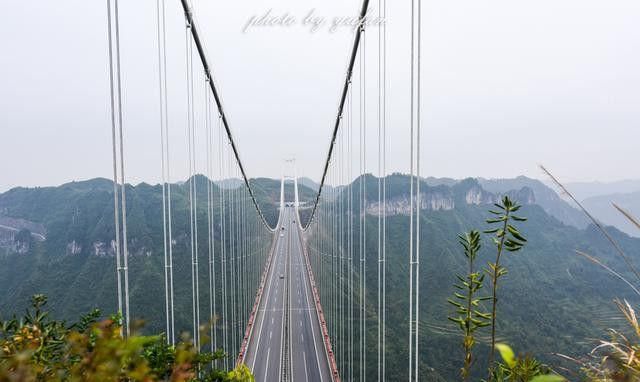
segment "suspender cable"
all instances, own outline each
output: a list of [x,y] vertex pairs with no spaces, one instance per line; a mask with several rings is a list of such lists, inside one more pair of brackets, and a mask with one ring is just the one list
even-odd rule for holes
[[117,90],[119,106],[118,108],[119,130],[119,137],[120,145],[119,149],[120,163],[120,179],[121,195],[120,200],[121,204],[122,232],[123,262],[124,281],[125,327],[127,337],[130,333],[130,318],[129,295],[128,260],[127,210],[126,203],[126,186],[124,166],[124,142],[123,129],[122,92],[121,85],[120,42],[118,1],[116,0],[114,4],[115,16],[115,21],[117,70]]
[[421,34],[421,12],[420,1],[412,0],[411,20],[411,120],[410,124],[411,138],[411,162],[410,166],[411,172],[411,192],[410,243],[410,327],[409,350],[409,380],[418,381],[419,375],[419,279],[420,233],[420,211],[421,207],[420,184],[420,136],[421,124],[420,117],[421,103],[420,96],[421,92],[420,79],[420,56]]
[[[234,354],[236,346],[235,342],[236,338],[235,326],[236,310],[236,294],[237,292],[235,284],[235,253],[234,226],[235,222],[234,215],[234,191],[233,187],[228,193],[229,197],[228,222],[229,239],[228,244],[228,261],[230,270],[229,274],[230,278],[230,289],[229,294],[231,302],[231,306],[230,321],[227,321],[230,326],[231,343],[230,354]],[[227,158],[228,173],[230,177],[234,177],[231,168],[231,159]]]
[[[241,235],[240,242],[242,247],[241,256],[242,261],[241,262],[242,265],[240,273],[242,282],[241,287],[242,287],[243,295],[242,328],[246,327],[247,323],[247,313],[248,303],[247,293],[249,289],[247,283],[246,257],[247,253],[247,246],[246,205],[246,189],[243,189],[242,202],[241,207]],[[241,339],[242,337],[242,329],[241,331]]]
[[[386,329],[386,235],[386,114],[386,23],[384,22],[379,26],[378,35],[378,129],[378,204],[379,208],[378,217],[378,347],[378,381],[386,381],[386,343],[385,339]],[[378,0],[379,20],[386,20],[386,0]]]
[[[239,348],[238,339],[240,315],[240,307],[241,299],[239,281],[240,283],[239,266],[239,250],[240,250],[238,238],[239,226],[240,221],[239,219],[240,193],[241,187],[235,187],[233,192],[234,200],[232,205],[233,209],[233,226],[234,232],[233,236],[234,250],[234,275],[234,298],[235,308],[234,329],[235,327],[234,337],[236,341],[236,345],[234,348],[234,354],[237,354]],[[237,169],[234,169],[234,178],[237,174]]]
[[[239,188],[238,227],[239,249],[238,253],[239,257],[239,281],[240,301],[239,308],[240,306],[239,326],[238,330],[239,338],[239,344],[242,343],[245,314],[245,299],[246,291],[244,283],[244,249],[245,243],[243,239],[244,237],[244,188]],[[240,346],[238,346],[238,354],[239,352]]]
[[335,292],[335,300],[334,304],[335,308],[334,319],[334,335],[335,337],[334,342],[338,347],[339,339],[340,339],[339,332],[340,307],[339,302],[340,287],[339,256],[340,247],[339,246],[340,242],[339,235],[340,237],[339,216],[339,201],[338,197],[339,173],[339,165],[340,161],[339,152],[339,148],[338,146],[336,163],[334,169],[334,186],[333,190],[334,196],[333,195],[334,207],[334,220],[333,218],[334,230],[335,250],[334,254],[335,274],[334,278]]
[[[220,178],[220,221],[220,237],[221,259],[222,291],[223,312],[221,322],[223,333],[223,345],[224,349],[228,349],[228,308],[227,285],[227,255],[226,224],[225,193],[225,167],[224,162],[226,158],[225,152],[227,147],[222,138],[222,131],[221,118],[219,118],[219,130],[219,149],[220,156],[219,160]],[[228,358],[225,356],[224,363],[224,367],[228,369]]]
[[120,334],[128,336],[130,327],[129,322],[128,260],[126,216],[126,201],[123,146],[123,122],[121,76],[119,30],[119,19],[118,0],[114,0],[114,7],[111,6],[111,0],[107,0],[108,26],[108,46],[111,118],[112,134],[112,150],[114,185],[114,215],[116,250],[116,264],[117,278],[118,312],[122,315],[124,330],[120,328]]
[[[349,270],[348,274],[349,320],[349,369],[349,380],[354,380],[354,292],[353,283],[354,269],[353,265],[354,251],[354,233],[353,217],[354,213],[353,196],[353,183],[350,183],[348,191],[348,208],[349,212],[348,231],[348,264]],[[348,165],[349,181],[353,182],[353,93],[350,80],[349,84],[348,107],[348,152],[349,160]]]
[[[237,346],[234,354],[238,354],[239,352],[242,335],[240,334],[242,330],[241,326],[242,312],[242,291],[241,287],[242,276],[240,275],[241,269],[241,253],[242,247],[240,242],[241,224],[241,200],[243,188],[239,186],[237,187],[235,192],[236,196],[235,209],[235,247],[236,269],[236,276],[237,314],[235,324],[236,322],[236,332]],[[237,173],[237,167],[236,169],[236,175]]]
[[[116,98],[114,82],[114,66],[112,34],[111,0],[107,0],[108,30],[108,47],[109,69],[110,91],[110,105],[111,115],[112,137],[112,152],[113,174],[114,212],[115,240],[117,288],[118,311],[121,315],[123,311],[123,303],[121,287],[121,273],[120,230],[118,184],[117,157],[117,146],[116,125],[118,124],[116,114]],[[120,333],[122,336],[122,328]]]
[[342,168],[343,176],[343,186],[341,194],[342,210],[342,226],[341,230],[343,239],[342,245],[343,251],[342,255],[343,263],[343,289],[347,293],[343,292],[343,311],[344,319],[343,324],[344,328],[343,339],[342,366],[344,375],[346,375],[346,365],[348,361],[348,325],[349,313],[348,294],[352,292],[348,288],[347,281],[349,273],[348,253],[348,238],[349,234],[348,227],[348,190],[347,188],[352,180],[348,178],[348,166],[349,160],[347,148],[348,148],[348,131],[343,130],[343,140],[342,144],[343,160]]
[[[230,279],[230,290],[229,290],[231,301],[230,323],[231,343],[230,354],[235,354],[235,344],[236,334],[235,329],[236,307],[235,303],[237,290],[235,284],[235,250],[234,227],[235,223],[234,214],[234,194],[235,190],[233,188],[228,191],[229,198],[228,223],[229,236],[228,247],[228,261],[230,269],[229,275]],[[229,157],[227,163],[230,179],[234,175],[231,171],[231,160]]]
[[[236,316],[234,321],[235,329],[236,346],[234,350],[234,354],[238,354],[239,350],[240,335],[239,337],[241,314],[241,289],[240,285],[241,277],[239,273],[240,271],[240,251],[241,249],[239,241],[240,221],[240,207],[241,187],[236,187],[234,190],[235,199],[234,197],[234,261],[235,282],[234,287],[235,289],[234,294],[236,306]],[[236,176],[237,174],[237,167],[236,169]]]
[[166,319],[166,330],[167,342],[171,344],[170,335],[171,337],[170,328],[169,291],[168,270],[169,266],[168,259],[167,236],[166,186],[165,151],[164,103],[163,74],[162,52],[163,48],[161,34],[162,22],[162,18],[160,9],[162,0],[157,0],[157,29],[159,81],[160,113],[161,147],[161,163],[162,195],[163,238],[164,266],[165,299]]
[[[339,234],[338,239],[339,245],[338,260],[339,264],[338,271],[338,277],[339,283],[338,287],[339,295],[339,326],[338,339],[339,349],[340,372],[344,374],[344,363],[346,356],[344,352],[346,342],[344,337],[345,331],[344,323],[345,325],[344,286],[344,231],[344,188],[341,187],[338,195],[338,232]],[[344,128],[340,132],[339,150],[338,183],[342,187],[345,183],[344,176],[344,135]],[[342,123],[345,123],[343,118]]]
[[360,380],[365,382],[366,378],[366,274],[366,180],[366,143],[367,139],[366,132],[367,128],[366,115],[366,43],[364,31],[364,26],[361,26],[362,40],[362,49],[360,53],[360,90],[359,95],[360,121],[360,172],[361,176],[360,181],[360,241],[360,339]]
[[170,187],[169,154],[168,129],[166,63],[166,11],[165,0],[156,0],[157,20],[158,64],[159,97],[160,115],[161,145],[162,198],[163,234],[164,269],[165,297],[166,323],[166,339],[168,344],[173,345],[175,341],[174,329],[173,292],[172,284],[173,266],[171,251],[172,240],[170,227],[171,215]]
[[333,185],[330,192],[331,197],[330,212],[330,219],[331,247],[330,251],[331,271],[330,286],[331,290],[331,306],[330,304],[331,312],[331,325],[332,343],[335,343],[336,339],[336,335],[335,331],[336,327],[336,312],[337,308],[336,303],[337,290],[336,286],[337,276],[335,260],[336,256],[336,223],[335,225],[336,220],[335,185],[336,185],[335,166],[334,165],[331,176]]
[[196,172],[195,165],[195,135],[194,88],[192,46],[189,36],[190,25],[187,24],[185,38],[186,45],[187,67],[187,134],[188,138],[187,151],[189,159],[189,194],[191,258],[192,305],[192,317],[194,345],[196,350],[200,351],[199,330],[200,323],[199,316],[199,302],[198,257],[197,212],[197,185],[195,176]]
[[[210,350],[212,353],[216,350],[217,344],[217,339],[216,332],[213,321],[216,309],[215,284],[215,247],[213,193],[214,192],[213,181],[213,137],[214,135],[212,126],[209,94],[206,87],[208,84],[205,83],[205,115],[207,138],[207,152],[206,156],[207,164],[207,212],[208,228],[207,232],[208,242],[208,264],[209,286],[209,308],[210,332]],[[212,360],[212,366],[214,365]]]

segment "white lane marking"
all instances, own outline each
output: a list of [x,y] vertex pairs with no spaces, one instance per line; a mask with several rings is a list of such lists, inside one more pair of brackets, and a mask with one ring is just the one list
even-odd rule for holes
[[264,378],[264,382],[267,382],[268,372],[269,363],[270,351],[270,346],[268,349],[266,361],[265,371]]
[[271,340],[272,336],[272,331],[270,331],[269,333],[269,337]]
[[305,377],[305,381],[307,381],[309,380],[308,375],[307,365],[306,358],[306,352],[303,351],[303,359],[304,365]]
[[[282,302],[282,311],[281,318],[280,316],[282,326],[281,330],[279,354],[278,358],[280,358],[282,353],[284,344],[283,345],[284,335],[283,337],[284,329],[284,320],[285,304],[287,300],[283,295]],[[278,377],[281,381],[282,377],[282,366],[280,362],[279,363],[278,373],[279,375]],[[289,251],[289,256],[290,254],[290,238],[288,234],[288,241],[286,245],[287,250]],[[284,291],[284,286],[283,289]]]
[[[309,320],[312,332],[312,336],[314,345],[314,348],[316,355],[321,354],[318,351],[314,326],[311,314],[311,308],[308,311]],[[309,299],[309,292],[306,280],[303,284],[304,286],[307,306],[311,306]],[[321,371],[320,362],[320,357],[316,356],[317,364],[320,378],[320,382],[324,381],[323,380],[323,376]],[[300,256],[302,256],[302,248],[300,248]],[[299,243],[298,239],[295,243]],[[328,359],[327,362],[328,364]]]
[[[269,296],[271,292],[271,288],[275,273],[275,269],[270,269],[269,282],[267,286],[266,294],[266,298],[264,300],[265,306],[264,308],[266,312],[266,305],[269,299]],[[260,346],[261,334],[265,318],[265,314],[263,314],[260,321],[260,326],[258,332],[258,343],[257,341],[254,354],[258,354],[259,346]],[[257,357],[254,356],[251,368],[251,370],[255,370],[255,365]],[[277,247],[281,245],[280,240],[276,244],[275,252],[277,253]],[[275,262],[275,258],[271,260]],[[273,316],[272,321],[273,323]]]

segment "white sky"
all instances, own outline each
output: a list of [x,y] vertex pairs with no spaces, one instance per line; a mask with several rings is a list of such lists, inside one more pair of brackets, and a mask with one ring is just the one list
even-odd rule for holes
[[[640,3],[636,0],[432,0],[423,2],[423,176],[456,176],[510,177],[522,174],[542,178],[536,164],[543,163],[565,181],[638,178],[638,144],[640,140]],[[196,0],[195,9],[213,69],[249,177],[280,175],[284,158],[297,156],[298,173],[318,180],[327,148],[353,36],[347,27],[331,34],[326,26],[312,34],[298,22],[311,10],[327,18],[356,15],[361,1],[258,0],[230,1]],[[106,28],[106,0],[23,0],[0,2],[0,192],[14,186],[49,185],[111,174]],[[160,175],[155,0],[120,0],[124,87],[127,175],[129,180],[157,182]],[[390,2],[387,21],[389,36],[389,170],[408,171],[409,0]],[[186,114],[184,24],[178,1],[168,0],[169,101],[172,154],[171,170],[175,180],[187,175],[185,126]],[[287,12],[298,20],[293,26],[241,30],[252,16],[264,14],[270,8],[275,16]],[[376,87],[373,81],[369,87],[370,153],[374,152]],[[368,32],[368,79],[376,75],[376,29]],[[520,153],[507,161],[507,154]]]

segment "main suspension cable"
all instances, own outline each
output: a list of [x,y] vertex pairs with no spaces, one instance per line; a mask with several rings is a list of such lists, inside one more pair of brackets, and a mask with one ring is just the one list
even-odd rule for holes
[[[315,199],[311,214],[304,229],[305,230],[311,225],[317,209],[326,179],[327,174],[333,153],[338,131],[340,126],[340,121],[342,117],[350,83],[353,75],[353,71],[363,30],[361,27],[357,27],[351,51],[345,79],[340,98],[337,115],[335,119],[334,127],[331,136],[329,148],[326,158],[320,184]],[[369,0],[363,0],[359,16],[359,25],[363,25],[368,10]]]
[[255,208],[264,226],[272,232],[276,231],[268,223],[263,214],[257,201],[252,187],[241,160],[233,135],[229,126],[228,119],[223,109],[221,97],[214,82],[210,66],[206,57],[204,47],[199,35],[198,28],[195,21],[193,12],[189,4],[188,0],[181,0],[181,4],[185,15],[186,22],[190,26],[189,30],[192,37],[201,61],[206,79],[208,79],[208,83],[212,93],[223,125],[227,136],[228,141],[231,147],[244,182],[250,195]]

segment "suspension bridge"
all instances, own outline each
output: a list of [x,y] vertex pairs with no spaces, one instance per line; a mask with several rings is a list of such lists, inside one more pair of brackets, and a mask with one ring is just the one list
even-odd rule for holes
[[[248,365],[257,381],[356,381],[393,379],[387,373],[386,317],[387,207],[387,25],[381,24],[375,33],[365,30],[370,1],[364,0],[358,10],[360,24],[354,31],[343,86],[339,91],[337,114],[327,119],[329,137],[328,150],[321,167],[322,175],[315,197],[302,208],[294,162],[294,176],[281,178],[277,223],[271,226],[257,198],[254,185],[246,170],[216,83],[191,3],[187,0],[180,1],[185,23],[186,112],[185,121],[188,177],[188,224],[187,252],[189,256],[191,311],[177,311],[174,268],[185,265],[183,257],[177,257],[172,187],[172,143],[168,116],[167,67],[167,7],[166,0],[156,0],[159,127],[161,152],[162,204],[164,272],[164,320],[167,342],[174,345],[181,332],[190,331],[196,349],[215,351],[221,348],[227,355],[221,366]],[[400,287],[408,294],[410,306],[405,315],[408,380],[417,381],[421,374],[419,358],[419,329],[420,209],[422,204],[420,189],[420,75],[421,15],[420,0],[410,0],[411,24],[410,43],[410,109],[405,138],[409,143],[406,165],[411,178],[407,186],[409,229],[405,236],[410,248],[404,257],[408,271],[406,284]],[[115,247],[118,306],[123,318],[122,336],[128,336],[136,307],[129,304],[129,262],[125,151],[125,125],[123,115],[123,81],[120,52],[121,30],[119,0],[107,0],[108,46],[114,192]],[[368,75],[367,62],[371,60],[366,48],[375,48],[377,58],[373,63],[378,75]],[[378,18],[386,20],[386,0],[377,0]],[[190,328],[177,327],[177,315],[190,317]],[[293,200],[285,200],[285,187],[293,182]],[[197,152],[204,136],[206,156]],[[228,185],[231,178],[239,178],[242,184]],[[376,117],[372,122],[368,116],[373,106]],[[366,274],[374,268],[377,274]]]

